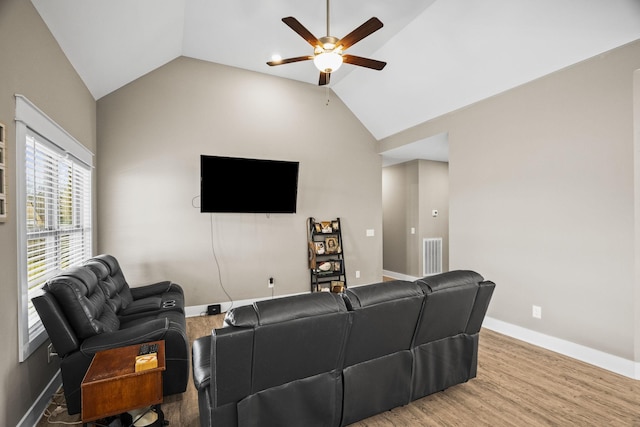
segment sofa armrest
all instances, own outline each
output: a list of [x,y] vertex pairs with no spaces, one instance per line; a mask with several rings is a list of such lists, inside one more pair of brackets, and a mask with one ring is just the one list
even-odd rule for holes
[[168,292],[175,292],[183,295],[183,290],[181,286],[169,280],[141,286],[134,287],[130,287],[130,291],[134,300],[145,298],[152,296],[156,296]]
[[211,335],[207,336],[204,336],[197,339],[193,342],[192,349],[193,376],[194,384],[197,390],[200,391],[208,387],[210,383],[211,373]]
[[113,332],[96,335],[83,341],[80,349],[83,354],[88,355],[93,355],[99,351],[132,345],[164,339],[166,334],[169,329],[170,324],[168,318],[162,318],[142,322],[133,326]]
[[63,357],[79,348],[80,342],[65,316],[61,308],[53,295],[45,293],[32,299],[32,302],[38,313],[52,343],[58,354]]

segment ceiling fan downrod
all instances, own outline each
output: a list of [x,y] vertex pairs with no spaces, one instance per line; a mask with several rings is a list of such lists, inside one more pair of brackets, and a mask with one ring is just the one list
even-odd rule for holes
[[329,36],[330,36],[330,0],[327,0],[326,5],[326,35]]

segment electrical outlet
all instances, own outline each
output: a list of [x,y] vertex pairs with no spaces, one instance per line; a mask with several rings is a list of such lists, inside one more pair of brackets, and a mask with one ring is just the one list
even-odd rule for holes
[[532,314],[533,318],[540,319],[541,319],[541,307],[536,305],[533,305],[532,308]]
[[355,272],[355,276],[356,278],[360,278],[360,271],[358,270],[356,271]]
[[57,354],[54,349],[52,343],[49,343],[47,347],[47,357],[48,363],[51,363],[53,357],[56,356],[57,356]]
[[268,280],[268,288],[273,288],[275,283],[274,282],[274,278],[272,277],[271,276]]

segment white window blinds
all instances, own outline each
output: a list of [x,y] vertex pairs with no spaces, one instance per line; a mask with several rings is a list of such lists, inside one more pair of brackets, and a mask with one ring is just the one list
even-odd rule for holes
[[18,95],[16,99],[16,149],[17,189],[16,206],[19,235],[18,239],[19,287],[20,292],[19,313],[20,361],[24,360],[47,338],[39,317],[30,300],[40,294],[42,286],[47,280],[62,270],[81,263],[92,255],[92,186],[91,153],[26,99]]
[[39,317],[30,303],[31,299],[40,293],[40,289],[46,280],[68,267],[79,264],[91,256],[91,170],[71,157],[61,153],[49,142],[29,129],[26,138],[25,167],[26,189],[26,233],[28,296],[29,304],[29,325],[30,333],[38,327]]

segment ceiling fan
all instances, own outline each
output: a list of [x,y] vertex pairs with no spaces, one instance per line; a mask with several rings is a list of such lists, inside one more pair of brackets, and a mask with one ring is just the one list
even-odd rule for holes
[[383,23],[378,18],[373,17],[358,27],[341,39],[330,36],[329,5],[329,0],[327,0],[327,20],[326,29],[327,35],[318,39],[294,17],[286,17],[281,20],[303,38],[314,48],[314,54],[284,59],[277,59],[267,62],[268,66],[273,66],[309,60],[313,60],[320,73],[319,82],[320,86],[328,84],[330,79],[330,74],[338,69],[343,62],[380,71],[385,67],[386,62],[345,54],[344,51],[356,43],[383,27]]

